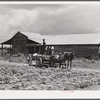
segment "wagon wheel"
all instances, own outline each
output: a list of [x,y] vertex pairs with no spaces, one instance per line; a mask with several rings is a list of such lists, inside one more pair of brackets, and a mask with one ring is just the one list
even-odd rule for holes
[[32,58],[31,54],[28,54],[26,57],[27,61],[29,65],[30,67],[32,62]]
[[41,67],[42,65],[42,58],[41,57],[37,57],[36,64],[37,67]]

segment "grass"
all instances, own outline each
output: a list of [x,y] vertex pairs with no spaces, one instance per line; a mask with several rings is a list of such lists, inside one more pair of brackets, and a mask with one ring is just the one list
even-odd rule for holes
[[75,59],[73,62],[73,66],[77,68],[85,68],[96,69],[100,69],[100,65],[99,67],[100,64],[100,61],[96,60],[92,60],[84,59]]
[[[55,68],[37,68],[33,66],[29,66],[24,64],[25,63],[25,59],[22,55],[20,58],[18,57],[14,57],[7,59],[6,58],[7,62],[3,61],[4,62],[0,61],[0,90],[83,90],[84,88],[88,88],[88,87],[96,85],[100,85],[100,74],[99,72],[83,70],[77,70],[77,69],[81,68],[80,69],[84,68],[85,69],[100,69],[99,64],[100,66],[100,62],[96,60],[77,59],[76,58],[73,62],[73,66],[72,70],[63,69]],[[19,62],[23,63],[23,64],[15,64],[12,62]],[[20,59],[24,60],[21,62],[19,59]],[[74,69],[75,67],[76,69],[75,71]],[[11,60],[10,62],[8,61]]]
[[[3,75],[0,78],[0,84],[5,86],[5,89],[18,90],[29,90],[27,89],[36,90],[67,90],[74,90],[72,89],[76,90],[85,88],[91,85],[98,84],[98,80],[100,79],[99,73],[86,72],[80,71],[75,71],[73,70],[69,71],[66,69],[58,69],[52,68],[44,69],[36,68],[32,66],[14,66],[8,65],[6,68],[4,64],[4,66],[0,66],[0,73]],[[8,84],[7,86],[5,85]]]

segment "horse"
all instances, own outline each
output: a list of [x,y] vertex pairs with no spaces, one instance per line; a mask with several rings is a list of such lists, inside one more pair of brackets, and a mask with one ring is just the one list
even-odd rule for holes
[[51,55],[49,59],[49,66],[55,67],[55,64],[58,63],[60,68],[63,61],[63,57],[60,53],[59,55]]
[[72,52],[64,52],[64,54],[60,54],[55,56],[56,55],[51,55],[51,57],[49,59],[49,65],[53,67],[55,67],[55,63],[58,63],[59,64],[59,68],[61,68],[61,65],[64,65],[66,69],[66,65],[68,70],[70,68],[71,70],[72,65],[72,61],[74,58],[74,53]]
[[72,61],[74,58],[74,54],[76,53],[72,52],[65,52],[64,54],[64,58],[66,62],[67,60],[66,66],[67,64],[67,69],[71,69],[72,67]]

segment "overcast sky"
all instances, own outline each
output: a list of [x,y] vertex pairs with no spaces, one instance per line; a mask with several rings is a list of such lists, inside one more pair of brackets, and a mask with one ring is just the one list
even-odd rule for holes
[[10,4],[8,5],[0,4],[0,40],[2,40],[7,37],[11,35],[16,33],[18,31],[23,31],[28,32],[39,33],[43,35],[50,35],[71,34],[77,34],[94,33],[100,33],[100,5],[85,5],[79,4],[81,5],[71,4],[45,4],[47,5],[41,4]]

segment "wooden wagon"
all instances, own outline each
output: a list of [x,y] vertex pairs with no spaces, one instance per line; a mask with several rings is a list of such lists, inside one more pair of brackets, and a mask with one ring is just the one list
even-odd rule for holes
[[50,55],[40,55],[28,54],[26,58],[29,65],[30,66],[43,67],[47,67],[48,69],[49,65],[49,61]]

